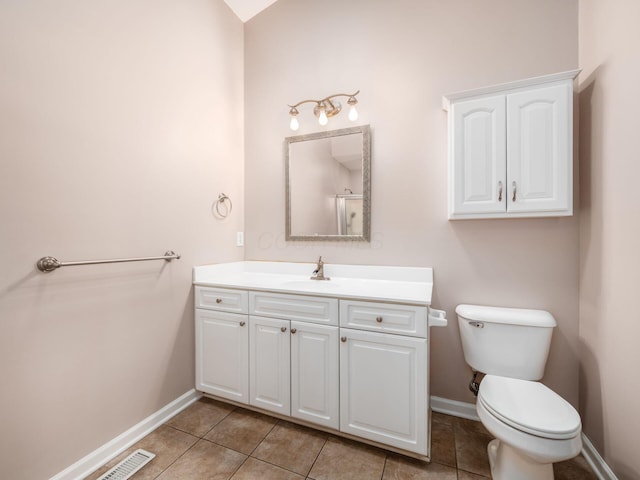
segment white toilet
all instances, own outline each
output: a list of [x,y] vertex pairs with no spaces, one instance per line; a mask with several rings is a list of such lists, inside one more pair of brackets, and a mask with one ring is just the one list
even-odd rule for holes
[[[568,402],[537,380],[542,378],[556,321],[547,311],[466,305],[460,305],[456,308],[465,360],[474,371],[486,374],[479,387],[476,408],[482,423],[496,438],[489,443],[488,450],[493,480],[550,480],[554,479],[552,463],[574,458],[581,450],[581,421],[578,413]],[[471,386],[475,385],[475,374]]]

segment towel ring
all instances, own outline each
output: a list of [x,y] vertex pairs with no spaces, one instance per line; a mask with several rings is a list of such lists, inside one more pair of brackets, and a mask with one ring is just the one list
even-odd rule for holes
[[[214,207],[216,212],[218,216],[222,218],[226,218],[230,214],[232,210],[232,203],[230,198],[226,194],[222,193],[218,195],[218,199],[215,202]],[[220,204],[224,204],[224,209],[222,212],[220,209]],[[224,203],[228,201],[228,207]]]

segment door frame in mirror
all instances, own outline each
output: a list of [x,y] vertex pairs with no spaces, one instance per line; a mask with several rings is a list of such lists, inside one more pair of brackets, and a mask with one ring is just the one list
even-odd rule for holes
[[[371,136],[369,124],[360,126],[322,132],[313,133],[285,138],[284,147],[285,171],[285,195],[286,241],[292,241],[300,240],[305,241],[370,241],[371,201]],[[292,143],[336,137],[362,133],[362,176],[363,224],[362,235],[301,235],[292,233],[291,208],[291,196],[290,147]]]

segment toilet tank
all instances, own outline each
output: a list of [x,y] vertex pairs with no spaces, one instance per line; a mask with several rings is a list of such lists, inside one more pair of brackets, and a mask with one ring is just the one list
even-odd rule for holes
[[548,356],[553,329],[556,325],[555,319],[549,312],[537,310],[467,305],[459,305],[456,309],[464,354],[466,363],[474,370],[484,373],[527,380],[538,380],[542,378]]

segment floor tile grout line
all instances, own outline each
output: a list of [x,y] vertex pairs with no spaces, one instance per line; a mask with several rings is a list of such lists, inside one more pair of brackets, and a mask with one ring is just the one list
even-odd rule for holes
[[[159,477],[168,469],[174,464],[196,445],[202,439],[197,437],[198,436],[190,435],[198,439],[196,441],[172,462],[163,469],[158,475],[153,478],[156,479]],[[133,475],[135,476],[139,473],[137,473]],[[150,466],[151,462],[149,462]],[[143,469],[139,470],[142,471]]]
[[387,454],[385,454],[385,457],[382,472],[380,478],[380,480],[382,480],[384,479],[385,469],[386,471],[387,462],[389,455]]
[[458,445],[456,431],[456,429],[455,420],[452,424],[452,429],[454,444],[454,452],[455,462],[454,460],[456,471],[456,477],[459,477],[459,469],[460,471],[458,464]]
[[[275,422],[271,427],[269,430],[263,437],[256,445],[248,455],[250,457],[254,456],[253,455],[253,454],[257,449],[264,441],[267,437],[273,430],[279,422]],[[257,457],[252,457],[254,458],[256,458]]]
[[[297,425],[282,419],[278,419],[271,429],[265,436],[259,444],[257,445],[249,456],[255,459],[263,462],[277,467],[301,476],[308,477],[320,454],[322,450],[328,441],[330,434],[326,434],[325,440],[322,446],[319,450],[315,458],[306,474],[301,474],[286,467],[271,462],[252,455],[259,446],[265,441],[267,437],[276,426],[287,423],[292,425],[297,426]],[[308,427],[303,427],[304,428],[310,428]]]
[[326,445],[329,440],[329,437],[327,436],[322,446],[319,450],[306,475],[305,474],[305,478],[309,478],[310,474],[320,455],[322,451]]
[[246,457],[241,463],[228,478],[228,480],[232,480],[232,479],[236,474],[248,460],[248,459],[252,457],[248,456],[246,456]]
[[271,462],[257,457],[251,456],[250,456],[246,459],[251,458],[258,461],[278,468],[297,475],[304,477],[306,477],[306,476],[300,473],[283,466]]

